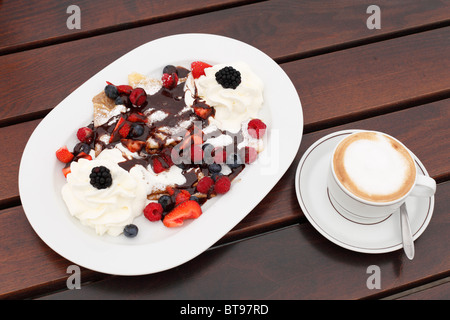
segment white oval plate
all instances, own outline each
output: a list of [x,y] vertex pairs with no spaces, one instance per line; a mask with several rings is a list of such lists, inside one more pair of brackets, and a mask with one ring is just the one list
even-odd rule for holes
[[[242,42],[221,36],[204,34],[180,34],[151,41],[131,51],[115,61],[88,80],[59,104],[42,120],[29,139],[21,160],[19,175],[19,188],[22,204],[27,217],[34,230],[47,245],[63,257],[78,265],[100,272],[121,275],[138,275],[154,273],[175,267],[192,259],[207,249],[222,237],[246,216],[270,191],[292,163],[300,145],[303,129],[303,117],[301,103],[295,88],[285,72],[268,56],[259,50]],[[118,84],[126,84],[128,74],[134,71],[148,75],[161,75],[162,68],[168,64],[189,66],[191,61],[201,60],[212,64],[232,62],[238,60],[245,61],[264,82],[264,103],[261,117],[269,126],[265,137],[267,145],[257,161],[248,167],[237,177],[228,193],[210,200],[203,207],[203,215],[179,228],[166,228],[160,223],[150,223],[141,216],[135,220],[140,232],[136,238],[98,236],[70,215],[59,192],[66,181],[61,171],[63,165],[55,158],[55,151],[64,144],[71,148],[76,144],[76,130],[92,121],[92,97],[103,89],[107,81]]]

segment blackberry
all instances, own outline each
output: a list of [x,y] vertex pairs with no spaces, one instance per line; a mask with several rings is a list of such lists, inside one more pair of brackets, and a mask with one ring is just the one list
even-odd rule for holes
[[241,75],[239,71],[230,66],[228,66],[221,69],[217,72],[216,71],[215,77],[217,82],[222,85],[223,88],[227,88],[236,89],[241,82]]
[[99,189],[104,189],[110,187],[112,184],[112,177],[109,169],[103,166],[98,166],[100,167],[94,167],[91,172],[90,176],[90,184],[96,188]]

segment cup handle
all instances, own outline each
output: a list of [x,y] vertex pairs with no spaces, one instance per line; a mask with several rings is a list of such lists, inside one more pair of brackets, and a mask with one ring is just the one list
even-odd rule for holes
[[425,197],[429,197],[433,196],[436,190],[436,184],[435,180],[430,177],[423,175],[419,174],[416,178],[416,184],[411,192],[411,196]]

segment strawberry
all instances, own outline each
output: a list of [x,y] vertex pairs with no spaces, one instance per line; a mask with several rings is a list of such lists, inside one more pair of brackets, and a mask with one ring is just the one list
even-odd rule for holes
[[166,170],[159,159],[156,157],[154,157],[152,163],[153,171],[157,174],[162,172]]
[[64,175],[64,177],[68,178],[67,177],[67,176],[70,172],[71,174],[71,171],[70,166],[67,166],[63,168],[62,171]]
[[131,86],[127,85],[120,85],[115,87],[117,88],[119,94],[121,94],[130,95],[133,89]]
[[146,143],[145,141],[141,141],[130,139],[121,139],[121,143],[125,146],[132,152],[138,152],[143,148]]
[[135,113],[131,113],[128,117],[127,120],[131,122],[142,122],[144,123],[148,122],[148,118],[146,116],[139,112]]
[[184,220],[189,219],[195,219],[199,217],[202,213],[201,207],[195,200],[189,200],[182,203],[177,206],[165,216],[163,220],[163,224],[167,227],[178,227],[183,225]]
[[79,140],[79,141],[90,144],[92,142],[93,134],[93,130],[87,127],[83,127],[77,130],[77,137]]
[[166,191],[170,196],[174,195],[175,191],[173,188],[174,187],[168,186],[166,187]]
[[201,118],[202,119],[206,119],[213,114],[214,109],[212,107],[206,106],[193,106],[195,114]]
[[177,206],[183,202],[184,202],[190,199],[191,195],[187,190],[180,190],[180,191],[175,198],[175,205]]
[[67,146],[63,146],[56,151],[56,156],[58,160],[64,163],[68,163],[73,160],[74,156],[68,149]]
[[126,138],[128,135],[130,131],[131,127],[128,123],[124,123],[122,127],[119,130],[119,134],[122,138]]
[[205,75],[204,69],[211,67],[212,67],[211,65],[201,61],[195,61],[191,63],[191,71],[194,78],[195,79],[199,78],[200,76]]
[[78,159],[83,159],[92,160],[92,156],[91,156],[88,154],[84,152],[81,152],[79,153],[75,156],[73,160],[76,161],[80,160]]
[[193,163],[198,164],[202,163],[203,157],[203,151],[202,146],[193,144],[190,149],[191,155],[191,159]]
[[176,87],[178,82],[178,75],[175,73],[164,73],[161,80],[164,87],[168,89],[172,89]]
[[111,143],[118,140],[117,137],[118,137],[117,133],[119,130],[121,126],[125,122],[125,118],[124,117],[120,117],[110,137],[109,143]]
[[214,148],[212,153],[214,156],[214,162],[218,164],[221,164],[226,162],[226,157],[227,157],[225,148],[221,147],[218,147]]

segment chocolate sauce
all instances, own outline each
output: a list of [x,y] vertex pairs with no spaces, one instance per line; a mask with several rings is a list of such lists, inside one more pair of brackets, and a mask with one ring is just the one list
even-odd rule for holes
[[[162,138],[160,134],[162,132],[170,138],[170,134],[164,132],[163,128],[173,128],[178,126],[183,122],[195,120],[202,124],[202,128],[208,125],[208,120],[202,119],[194,113],[193,108],[185,111],[186,105],[184,99],[184,89],[185,83],[181,82],[173,89],[162,88],[153,95],[147,95],[147,101],[140,107],[132,106],[125,112],[110,119],[103,125],[94,128],[93,121],[88,127],[94,131],[93,141],[88,144],[78,144],[73,152],[78,153],[89,148],[98,152],[105,149],[112,148],[117,144],[129,140],[146,142],[150,139],[157,143],[157,147],[145,145],[139,152],[141,159],[125,159],[117,164],[123,169],[129,171],[136,165],[141,165],[146,168],[153,165],[154,159],[158,159],[165,170],[172,165],[171,152],[174,145],[167,145],[167,138]],[[175,186],[176,188],[186,190],[191,194],[196,193],[196,186],[199,172],[204,176],[210,175],[207,163],[182,165],[182,173],[186,180],[184,184]],[[238,152],[237,145],[244,140],[242,132],[232,133],[217,129],[207,134],[202,134],[203,141],[225,134],[232,137],[234,148],[229,151]],[[140,121],[128,121],[130,115],[134,113],[145,119],[160,110],[168,114],[163,120],[156,120],[151,123]],[[119,133],[120,129],[127,125],[131,127],[138,125],[143,127],[143,132],[138,136],[128,136],[124,139]],[[244,163],[232,169],[228,177],[232,180],[236,178],[245,167]],[[195,89],[194,106],[200,108],[212,108],[197,96],[197,91]],[[190,71],[178,66],[176,70],[180,79],[187,77]],[[111,137],[107,143],[99,139],[105,134]],[[199,202],[203,203],[212,196],[210,192],[206,198],[202,198]],[[194,130],[192,122],[187,131],[190,135]]]

